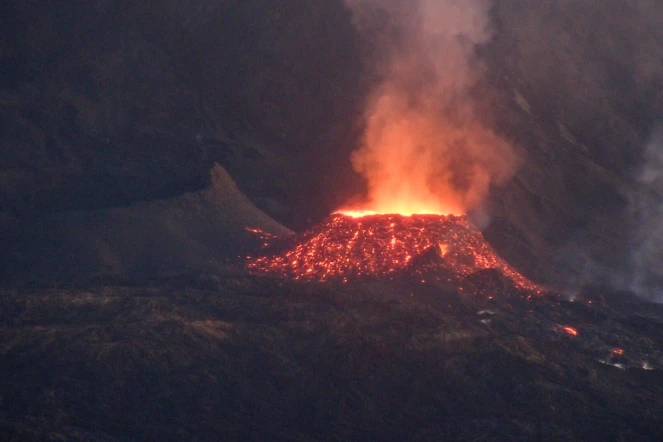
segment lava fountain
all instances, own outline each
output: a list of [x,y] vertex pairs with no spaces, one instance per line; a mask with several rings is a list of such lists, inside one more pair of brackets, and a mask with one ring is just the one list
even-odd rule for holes
[[[344,0],[352,10],[359,33],[367,37],[383,56],[376,64],[380,80],[371,92],[364,114],[364,133],[359,147],[350,158],[353,168],[366,180],[366,193],[309,230],[297,236],[283,248],[248,259],[248,267],[254,272],[296,279],[346,282],[359,279],[409,277],[425,282],[457,283],[458,287],[491,287],[492,282],[510,281],[512,287],[539,292],[539,287],[520,274],[499,257],[464,214],[480,209],[492,187],[504,184],[514,173],[519,161],[511,146],[490,128],[475,101],[484,68],[474,54],[474,46],[490,41],[489,1],[485,0],[394,0],[387,2],[376,0]],[[387,26],[380,18],[390,16]]]

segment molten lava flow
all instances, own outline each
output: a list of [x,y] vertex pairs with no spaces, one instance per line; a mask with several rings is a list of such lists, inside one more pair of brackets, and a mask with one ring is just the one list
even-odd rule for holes
[[433,274],[450,282],[454,280],[458,281],[479,271],[493,269],[512,281],[518,287],[530,290],[539,290],[537,286],[518,273],[496,254],[480,233],[472,227],[464,216],[416,215],[409,216],[395,215],[369,215],[356,218],[336,213],[323,222],[297,237],[293,243],[283,251],[250,259],[248,267],[256,272],[297,279],[307,279],[323,281],[332,280],[346,281],[370,277],[388,278],[403,275],[411,275],[422,281]]
[[563,326],[562,329],[564,332],[572,336],[577,336],[578,334],[578,330],[570,326]]
[[403,216],[422,215],[448,215],[454,213],[442,212],[431,209],[418,209],[415,211],[402,205],[394,206],[388,210],[383,207],[381,211],[373,210],[338,210],[335,214],[344,215],[353,218],[361,218],[369,216],[382,215],[399,215]]

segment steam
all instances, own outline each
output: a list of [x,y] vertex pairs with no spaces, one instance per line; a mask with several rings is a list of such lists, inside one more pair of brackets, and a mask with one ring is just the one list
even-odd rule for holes
[[639,178],[640,189],[632,196],[634,222],[636,226],[633,244],[631,248],[632,276],[631,289],[637,293],[658,301],[663,301],[663,269],[660,265],[663,261],[663,127],[659,127],[653,134],[645,150],[644,157],[644,163]]
[[368,198],[359,208],[382,213],[447,213],[460,214],[480,207],[492,186],[504,183],[515,171],[517,158],[509,144],[497,136],[479,117],[472,91],[482,77],[483,68],[474,55],[475,45],[490,41],[491,35],[488,13],[489,2],[485,0],[344,0],[354,12],[355,26],[373,45],[375,57],[370,61],[378,67],[380,79],[373,91],[365,113],[366,125],[362,147],[354,152],[351,159],[354,169],[365,177],[368,187]]

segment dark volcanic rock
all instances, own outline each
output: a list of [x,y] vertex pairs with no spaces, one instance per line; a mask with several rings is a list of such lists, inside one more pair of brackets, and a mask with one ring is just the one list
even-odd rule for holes
[[[39,5],[23,1],[6,1],[2,7],[2,73],[0,77],[0,150],[3,160],[0,170],[0,209],[22,216],[125,205],[134,201],[172,196],[205,187],[209,169],[216,160],[243,179],[237,179],[244,190],[254,198],[275,198],[272,180],[279,175],[287,190],[276,197],[282,204],[299,209],[281,214],[283,219],[296,223],[306,219],[310,200],[328,198],[310,184],[321,175],[334,182],[350,167],[331,169],[325,151],[338,150],[337,164],[345,163],[352,144],[357,107],[362,99],[359,64],[348,11],[337,1],[315,1],[300,5],[262,0],[222,2],[206,1],[151,2],[132,5],[112,1],[92,4],[76,2],[59,5]],[[280,157],[277,162],[255,161],[256,143],[267,146]],[[221,140],[221,152],[218,143],[199,143],[195,140]],[[233,156],[228,158],[228,143],[233,144]]]
[[467,295],[447,285],[377,282],[337,286],[257,278],[235,272],[216,276],[182,276],[165,279],[99,282],[59,289],[4,290],[0,296],[0,436],[5,440],[285,440],[526,440],[660,440],[663,435],[663,334],[662,307],[631,298],[626,306],[619,296],[597,289],[584,291],[572,302],[554,295],[527,299],[504,291],[491,298]]

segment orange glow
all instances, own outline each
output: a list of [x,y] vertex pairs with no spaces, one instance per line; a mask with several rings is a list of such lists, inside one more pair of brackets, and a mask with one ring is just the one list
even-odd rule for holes
[[[296,279],[329,280],[345,281],[373,277],[389,278],[407,275],[421,281],[450,282],[460,283],[468,276],[480,270],[495,269],[498,273],[512,281],[516,287],[539,292],[540,288],[520,274],[496,254],[480,233],[472,227],[465,216],[415,215],[410,216],[392,215],[377,215],[354,218],[337,213],[318,225],[298,236],[285,250],[249,259],[248,268],[255,272]],[[479,280],[478,285],[466,286],[472,293],[483,284]]]
[[[453,213],[433,211],[428,209],[423,209],[415,210],[414,206],[409,207],[402,205],[399,208],[395,202],[392,208],[387,208],[383,211],[363,210],[339,210],[333,213],[343,215],[354,218],[359,218],[377,215],[399,215],[403,216],[422,215],[444,215],[453,214]],[[386,205],[383,207],[390,207]]]
[[[489,2],[474,0],[448,2],[427,0],[415,0],[399,2],[344,0],[354,13],[354,24],[376,47],[379,59],[371,58],[379,78],[370,92],[363,115],[362,126],[364,130],[360,146],[350,157],[353,169],[365,179],[367,190],[362,199],[351,202],[342,212],[349,216],[358,217],[379,214],[410,214],[462,215],[473,209],[480,208],[492,187],[505,184],[516,171],[519,159],[511,145],[493,130],[487,104],[489,95],[481,96],[485,66],[476,56],[475,46],[491,41],[492,37]],[[396,45],[390,36],[393,30],[398,37]],[[388,17],[389,26],[384,28],[383,17]],[[372,23],[377,17],[381,17],[378,23]]]
[[578,334],[577,328],[576,330],[575,328],[568,326],[563,326],[562,329],[563,331],[572,336],[577,336]]
[[612,351],[613,354],[618,355],[622,355],[624,354],[624,350],[620,348],[614,348]]
[[444,44],[435,30],[430,36],[419,24],[413,24],[411,49],[394,55],[385,67],[383,82],[374,89],[365,110],[365,127],[361,147],[351,155],[352,167],[366,179],[367,193],[364,199],[345,208],[352,212],[365,211],[376,214],[420,214],[461,215],[480,206],[492,186],[504,184],[513,174],[518,164],[518,158],[510,145],[498,136],[480,116],[470,92],[479,75],[470,65],[471,56],[466,47],[456,45],[455,37]]
[[438,244],[440,251],[440,256],[444,257],[447,253],[449,248],[448,245],[441,243],[439,244]]
[[373,211],[365,210],[340,210],[336,212],[333,213],[335,214],[339,214],[354,218],[360,218],[362,217],[376,215],[377,213]]
[[439,117],[443,112],[430,97],[421,97],[416,108],[412,108],[407,91],[393,85],[386,85],[379,92],[368,112],[367,123],[363,146],[351,155],[352,167],[366,179],[368,194],[362,202],[352,204],[340,211],[349,216],[358,217],[376,214],[398,214],[407,216],[417,214],[460,215],[480,206],[493,185],[504,183],[514,172],[517,160],[510,146],[476,120],[471,119],[460,123]]

